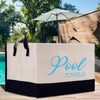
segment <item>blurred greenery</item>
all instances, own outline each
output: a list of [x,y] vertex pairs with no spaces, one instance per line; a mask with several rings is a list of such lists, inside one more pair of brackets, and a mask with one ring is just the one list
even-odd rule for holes
[[39,37],[38,34],[40,30],[38,29],[41,29],[41,23],[38,23],[38,25],[37,25],[37,21],[31,20],[37,17],[38,15],[42,15],[41,14],[46,12],[50,10],[55,8],[59,8],[60,6],[61,0],[52,0],[54,1],[50,0],[13,0],[13,2],[14,2],[18,1],[22,3],[23,5],[21,8],[22,16],[21,16],[23,20],[24,24],[25,24],[29,31],[28,34],[26,33],[27,36],[30,35],[29,38],[30,36],[30,41],[33,42],[39,42],[41,41],[37,38]]
[[15,11],[15,7],[12,5],[7,5],[6,2],[7,1],[1,0],[0,5],[0,48],[4,48],[4,42],[5,44],[8,38],[9,36],[10,38],[10,33],[12,29],[13,31],[13,27],[15,26],[15,21],[16,19],[20,19],[20,17],[18,13],[18,12]]
[[[26,38],[27,36],[29,42],[39,42],[37,43],[44,42],[54,42],[52,37],[57,35],[57,33],[56,22],[44,23],[32,20],[43,13],[45,13],[55,8],[57,8],[66,9],[71,11],[76,12],[78,11],[76,7],[70,4],[65,4],[63,8],[61,5],[61,0],[12,0],[13,4],[12,5],[8,5],[6,4],[6,0],[1,0],[0,5],[0,48],[2,48],[4,47],[4,43],[7,42],[12,43],[16,41],[21,35],[26,35]],[[17,1],[17,4],[20,4],[20,11],[16,10],[16,7],[14,5]],[[17,25],[20,24],[19,26]]]
[[95,9],[100,9],[100,2],[98,2],[98,7]]
[[74,12],[79,13],[79,11],[76,7],[76,6],[71,4],[65,3],[63,9],[68,10]]
[[[95,44],[95,54],[99,59],[100,57],[100,41],[99,39],[99,44]],[[100,2],[98,2],[98,7],[96,8],[97,10],[100,9]]]
[[95,54],[99,59],[100,57],[100,41],[99,39],[99,44],[95,44]]
[[[56,22],[52,22],[52,23],[41,23],[41,27],[40,27],[40,30],[38,34],[38,38],[40,40],[40,42],[44,42],[45,43],[45,42],[50,42],[51,41],[51,42],[54,42],[54,41],[51,41],[51,40],[53,36],[57,36],[58,35],[57,30],[55,25],[56,25]],[[55,27],[54,27],[55,26]],[[50,41],[49,40],[50,40]]]

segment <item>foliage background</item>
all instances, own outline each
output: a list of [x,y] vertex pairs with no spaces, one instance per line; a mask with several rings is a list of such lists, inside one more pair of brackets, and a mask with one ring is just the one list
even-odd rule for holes
[[[65,3],[63,7],[61,5],[61,0],[12,0],[13,4],[12,5],[8,5],[6,4],[6,0],[1,0],[0,5],[0,48],[4,48],[4,43],[7,42],[12,43],[16,41],[21,35],[26,35],[28,39],[29,42],[36,42],[43,43],[50,42],[54,42],[52,37],[57,35],[57,33],[56,22],[44,23],[43,23],[36,21],[32,20],[43,13],[47,12],[55,8],[57,8],[69,10],[75,12],[79,12],[76,7],[76,6],[69,4]],[[21,3],[20,11],[16,10],[16,7],[14,5],[17,1],[20,5]]]

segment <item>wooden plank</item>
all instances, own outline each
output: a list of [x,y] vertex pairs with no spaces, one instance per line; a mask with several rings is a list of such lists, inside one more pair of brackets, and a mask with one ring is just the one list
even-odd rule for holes
[[[88,14],[86,14],[83,16],[78,17],[71,20],[70,19],[71,23],[68,21],[60,23],[59,24],[59,32],[60,36],[63,36],[65,33],[65,37],[63,39],[62,37],[63,41],[64,42],[68,42],[69,39],[73,36],[80,40],[82,44],[83,43],[97,43],[98,45],[98,40],[100,40],[100,34],[99,36],[100,30],[99,31],[100,27],[100,10],[99,10],[92,12]],[[77,32],[73,30],[73,26],[77,31]],[[67,38],[68,33],[69,35]],[[64,27],[64,32],[63,30]]]

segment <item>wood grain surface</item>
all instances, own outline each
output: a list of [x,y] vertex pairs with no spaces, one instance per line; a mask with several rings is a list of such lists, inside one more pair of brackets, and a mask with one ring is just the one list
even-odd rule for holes
[[[79,17],[75,18],[71,20],[70,19],[71,23],[68,21],[59,23],[59,34],[60,42],[63,43],[68,43],[69,39],[74,36],[76,38],[82,43],[97,43],[98,45],[98,40],[100,40],[100,34],[99,36],[100,30],[100,10],[97,10],[90,13],[86,14],[85,14]],[[71,42],[74,43],[78,43],[75,41]],[[75,32],[73,28],[77,29],[76,30]],[[56,38],[56,40],[54,39],[57,43],[58,42]]]

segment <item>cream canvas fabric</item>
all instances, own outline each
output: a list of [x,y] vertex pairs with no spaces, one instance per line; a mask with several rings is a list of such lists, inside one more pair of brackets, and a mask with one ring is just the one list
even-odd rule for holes
[[42,43],[28,43],[29,47],[29,56],[26,56],[26,51],[24,48],[22,43],[19,43],[18,46],[16,56],[13,56],[13,50],[14,44],[7,44],[7,79],[14,80],[29,82],[36,83],[49,83],[68,82],[81,80],[85,80],[94,79],[94,64],[95,66],[94,59],[94,45],[92,44],[70,44],[72,43],[66,44],[62,44]]

